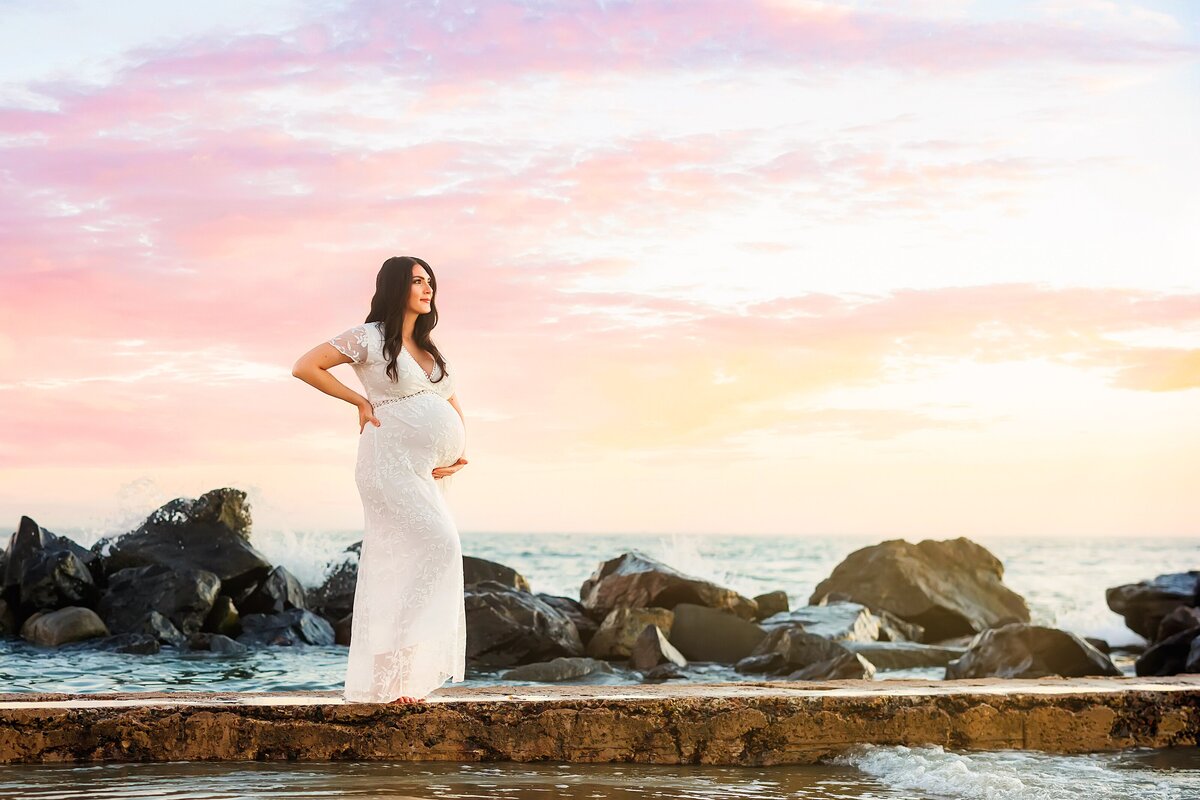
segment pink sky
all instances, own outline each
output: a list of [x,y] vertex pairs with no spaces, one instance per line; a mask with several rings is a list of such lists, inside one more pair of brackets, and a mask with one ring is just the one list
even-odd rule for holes
[[[70,3],[9,7],[0,43],[0,341],[0,509],[14,527],[23,513],[49,528],[112,531],[170,498],[228,485],[250,491],[259,530],[352,529],[363,523],[353,476],[358,412],[289,375],[297,356],[365,317],[379,263],[392,254],[423,256],[439,277],[439,345],[457,370],[471,462],[448,488],[461,530],[929,535],[1200,535],[1195,503],[1200,462],[1200,160],[1200,19],[1187,2],[657,2],[595,4],[445,3],[403,11],[384,1],[325,6],[280,0],[249,16],[221,2],[203,19],[180,8],[155,17],[135,3],[103,18]],[[54,31],[54,46],[20,55]],[[349,366],[333,373],[358,391]]]

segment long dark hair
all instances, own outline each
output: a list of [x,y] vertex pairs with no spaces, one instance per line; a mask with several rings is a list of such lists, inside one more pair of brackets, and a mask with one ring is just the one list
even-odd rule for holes
[[413,337],[416,344],[433,355],[441,373],[435,382],[440,382],[445,375],[445,360],[431,338],[432,329],[437,325],[438,314],[436,306],[437,294],[437,283],[435,275],[428,263],[419,258],[411,256],[394,256],[384,261],[377,275],[376,288],[366,323],[383,322],[383,358],[388,361],[386,373],[394,383],[398,380],[396,362],[402,342],[403,325],[410,296],[414,266],[419,264],[427,271],[432,292],[430,312],[418,315],[414,326]]

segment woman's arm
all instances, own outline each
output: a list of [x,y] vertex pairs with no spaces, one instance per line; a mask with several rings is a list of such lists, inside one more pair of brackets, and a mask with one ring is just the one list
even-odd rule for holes
[[353,363],[352,359],[342,353],[330,344],[326,342],[315,347],[296,361],[293,367],[292,375],[313,386],[324,393],[338,398],[358,407],[368,403],[367,399],[340,382],[327,371],[332,367],[344,363]]

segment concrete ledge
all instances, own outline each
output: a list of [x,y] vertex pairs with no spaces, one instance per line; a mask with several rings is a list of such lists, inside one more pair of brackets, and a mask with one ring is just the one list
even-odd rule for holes
[[346,703],[337,693],[161,693],[105,695],[0,694],[0,763],[41,763],[74,761],[264,760],[537,761],[755,765],[811,763],[857,744],[904,745],[936,744],[951,749],[1025,749],[1066,753],[1200,744],[1200,679],[1200,675],[1165,678],[1126,678],[942,681],[859,681],[599,686],[444,688],[417,706]]

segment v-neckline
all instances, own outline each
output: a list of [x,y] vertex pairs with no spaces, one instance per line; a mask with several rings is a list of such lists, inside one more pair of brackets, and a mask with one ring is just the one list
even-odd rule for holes
[[[426,372],[420,363],[404,344],[401,342],[401,350],[407,354],[412,362],[416,365],[422,374],[426,377],[427,381],[432,382],[432,372]],[[435,358],[433,370],[437,370],[437,363]]]

